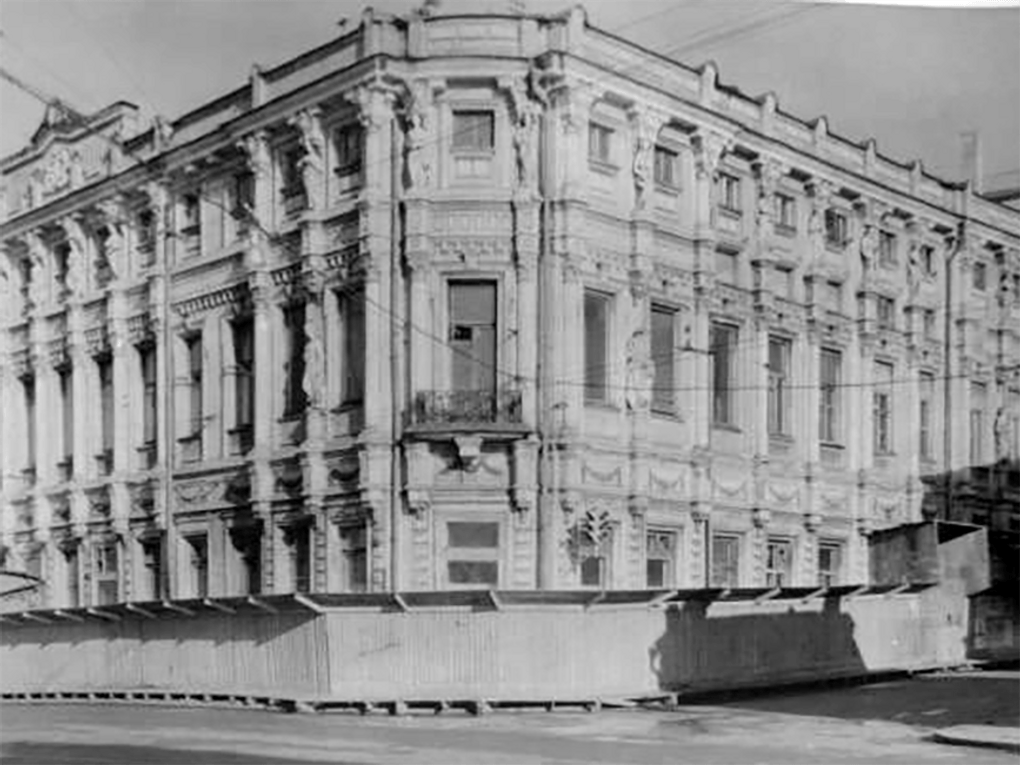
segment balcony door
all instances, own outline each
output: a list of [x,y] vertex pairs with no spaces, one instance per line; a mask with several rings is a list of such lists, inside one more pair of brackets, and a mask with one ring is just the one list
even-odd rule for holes
[[496,284],[492,281],[458,281],[450,283],[450,311],[451,389],[456,396],[478,397],[479,401],[492,402],[496,387]]

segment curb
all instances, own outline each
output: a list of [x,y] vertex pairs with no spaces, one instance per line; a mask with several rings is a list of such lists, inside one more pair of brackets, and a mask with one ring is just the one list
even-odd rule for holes
[[1020,728],[1002,728],[991,726],[959,726],[934,732],[931,737],[933,741],[944,744],[995,749],[1012,753],[1020,754]]

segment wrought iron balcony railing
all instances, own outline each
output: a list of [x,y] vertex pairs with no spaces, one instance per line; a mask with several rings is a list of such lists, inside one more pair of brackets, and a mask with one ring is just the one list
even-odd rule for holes
[[496,426],[500,427],[509,426],[513,429],[519,429],[523,423],[523,413],[521,392],[517,390],[468,390],[464,391],[421,391],[417,393],[412,411],[411,424],[431,429],[451,428],[456,429],[475,429]]

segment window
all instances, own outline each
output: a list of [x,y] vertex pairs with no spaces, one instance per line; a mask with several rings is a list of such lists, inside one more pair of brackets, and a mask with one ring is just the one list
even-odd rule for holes
[[453,115],[454,129],[452,150],[459,153],[484,152],[492,152],[494,147],[494,135],[495,125],[494,112],[487,110],[476,111],[456,111]]
[[142,407],[142,448],[147,456],[143,462],[143,468],[150,468],[155,464],[157,435],[157,386],[156,351],[155,346],[150,344],[139,348],[139,359],[141,370],[143,394]]
[[817,567],[818,585],[824,587],[834,587],[840,584],[842,564],[842,546],[837,542],[820,542],[818,546],[818,563]]
[[242,232],[254,215],[255,193],[255,177],[253,173],[246,171],[238,173],[233,176],[233,185],[231,190],[232,206],[231,215],[238,224],[238,233]]
[[789,300],[794,300],[795,281],[793,268],[785,267],[777,267],[775,271],[776,284],[775,289],[776,294]]
[[984,444],[986,439],[985,424],[985,413],[987,409],[987,386],[983,383],[973,382],[970,387],[970,463],[972,467],[980,466],[984,463],[986,458]]
[[607,164],[611,163],[612,159],[612,138],[614,131],[610,128],[598,123],[592,122],[589,125],[589,145],[588,152],[589,160]]
[[719,204],[721,208],[729,212],[739,214],[742,209],[742,191],[740,178],[726,173],[721,173],[719,177]]
[[144,209],[139,212],[137,217],[138,235],[138,248],[139,252],[150,257],[145,259],[146,264],[151,263],[151,255],[154,253],[156,241],[156,217],[151,209]]
[[367,530],[365,524],[339,527],[341,552],[344,570],[343,575],[343,590],[351,592],[363,592],[367,590],[367,568],[368,564],[367,547]]
[[185,536],[189,552],[188,563],[189,582],[192,597],[203,598],[208,597],[208,586],[209,582],[208,571],[208,538],[206,534]]
[[924,309],[923,314],[923,336],[925,340],[932,340],[936,339],[936,313],[934,309]]
[[493,281],[457,281],[449,283],[450,316],[451,378],[453,391],[476,392],[491,395],[495,393],[496,382],[497,346],[496,338],[497,286]]
[[890,330],[895,329],[895,299],[883,296],[878,296],[876,305],[877,323],[878,330]]
[[483,522],[451,521],[446,524],[447,538],[447,580],[450,585],[499,587],[499,541],[500,533],[499,524],[495,522]]
[[66,591],[67,593],[66,603],[68,608],[75,608],[80,606],[80,571],[79,548],[77,544],[63,549]]
[[201,335],[192,335],[186,341],[186,346],[188,369],[188,423],[190,428],[188,436],[200,439],[203,427],[203,358],[202,339]]
[[295,198],[304,197],[306,192],[302,171],[303,150],[299,146],[295,145],[283,149],[280,155],[280,167],[282,184],[281,193],[285,200]]
[[766,548],[766,587],[785,587],[790,586],[792,573],[792,541],[783,539],[769,539]]
[[25,425],[26,439],[25,472],[32,483],[34,482],[36,467],[37,439],[37,421],[35,380],[32,376],[22,377],[22,385],[25,404]]
[[676,534],[670,531],[652,530],[646,534],[646,588],[669,588],[674,586],[676,565]]
[[678,158],[677,152],[662,146],[656,146],[654,152],[654,180],[656,184],[670,188],[675,188],[679,187]]
[[362,130],[359,124],[349,124],[339,127],[334,134],[334,146],[336,154],[336,166],[335,171],[337,175],[346,175],[360,172],[362,163]]
[[[1008,419],[1009,425],[1008,432],[1011,434],[1012,442],[1008,447],[1012,460],[1020,460],[1020,389],[1011,389],[1009,392],[1009,412]],[[1012,472],[1014,476],[1020,477],[1020,465]],[[1020,481],[1018,481],[1015,486],[1020,487]]]
[[673,414],[676,408],[674,379],[675,375],[675,311],[665,307],[653,305],[651,312],[651,352],[654,372],[651,405],[654,412]]
[[740,537],[733,535],[713,534],[711,542],[711,587],[733,588],[740,586]]
[[791,431],[790,414],[790,365],[792,344],[787,338],[769,337],[769,366],[768,431],[770,435],[789,436]]
[[595,403],[605,403],[608,398],[608,371],[607,367],[608,351],[609,296],[591,291],[585,291],[584,300],[584,327],[585,341],[584,352],[585,374],[585,401]]
[[934,456],[933,444],[932,419],[934,400],[934,376],[928,372],[920,372],[919,386],[919,455],[922,460],[932,460]]
[[713,323],[711,328],[710,349],[712,364],[713,421],[717,425],[733,426],[736,424],[735,400],[736,368],[735,359],[738,337],[738,328],[732,325]]
[[928,275],[935,275],[935,248],[931,245],[923,244],[920,248],[920,262],[924,273]]
[[893,453],[892,408],[892,389],[894,368],[892,364],[880,361],[875,363],[874,369],[873,408],[874,451],[875,455],[888,455]]
[[796,232],[797,224],[796,216],[797,218],[796,201],[794,197],[786,194],[778,193],[775,198],[776,210],[776,228],[778,232],[789,235]]
[[738,253],[725,249],[717,249],[715,255],[715,268],[717,277],[721,282],[734,285],[738,284],[739,278],[739,264]]
[[825,293],[826,309],[837,313],[842,313],[843,309],[843,287],[841,283],[830,281],[826,282]]
[[197,234],[201,224],[200,209],[200,196],[196,193],[184,194],[183,201],[183,233],[193,233]]
[[254,420],[254,322],[250,317],[233,322],[232,335],[234,359],[234,428],[238,436],[238,442],[235,446],[235,453],[245,453],[251,445],[250,435]]
[[293,592],[309,592],[311,588],[311,526],[305,522],[288,527],[284,531],[284,541],[288,554],[291,586]]
[[73,468],[74,440],[73,374],[71,368],[66,367],[59,370],[59,382],[61,406],[61,416],[62,422],[61,435],[62,443],[61,464],[64,480],[70,480]]
[[306,340],[305,329],[305,304],[294,304],[283,310],[284,328],[284,395],[283,418],[296,418],[304,412],[307,402],[306,393],[303,386],[305,369],[304,357]]
[[98,605],[110,605],[119,601],[118,554],[118,544],[113,541],[99,543],[94,549],[95,553],[94,565],[95,575],[96,601]]
[[596,543],[588,543],[582,547],[580,561],[580,586],[587,587],[607,588],[609,581],[609,552],[611,548],[611,538],[607,537]]
[[897,261],[897,254],[896,250],[897,242],[897,238],[895,234],[885,231],[879,231],[878,252],[879,265],[886,267],[892,267],[896,265]]
[[346,404],[362,402],[364,395],[365,352],[366,345],[365,326],[365,296],[363,290],[341,293],[339,297],[339,312],[342,324],[342,357],[341,370],[342,378],[341,403]]
[[846,244],[848,236],[848,224],[846,215],[841,212],[831,208],[826,210],[824,219],[826,244],[836,247],[842,247]]
[[257,526],[240,526],[231,530],[230,535],[231,541],[238,555],[240,581],[238,583],[238,590],[244,594],[258,594],[261,590],[261,559],[262,551],[261,528]]
[[142,564],[143,576],[139,587],[138,594],[149,600],[157,600],[163,598],[163,567],[162,563],[163,551],[162,537],[152,537],[141,540]]
[[113,465],[114,435],[114,404],[113,367],[112,360],[108,357],[103,357],[96,361],[100,391],[101,427],[100,441],[101,445],[101,452],[98,456],[99,471],[101,475],[107,475],[112,471]]
[[820,429],[819,436],[821,443],[836,444],[840,442],[841,434],[841,377],[842,355],[840,351],[829,349],[822,349],[820,356],[820,404],[819,423]]
[[987,284],[987,267],[985,263],[979,261],[974,263],[972,271],[972,282],[974,290],[985,291]]
[[54,249],[54,256],[55,276],[58,292],[61,293],[68,288],[67,280],[69,272],[71,248],[69,244],[65,243],[60,243]]

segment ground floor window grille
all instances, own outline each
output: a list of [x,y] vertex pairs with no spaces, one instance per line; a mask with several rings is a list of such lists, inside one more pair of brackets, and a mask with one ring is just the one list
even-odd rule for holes
[[842,548],[840,544],[829,542],[821,542],[818,548],[818,585],[825,587],[837,586],[840,582],[840,573],[842,566]]
[[297,592],[309,592],[311,584],[311,528],[309,524],[302,523],[287,528],[284,532],[284,542],[288,549],[291,575],[292,591]]
[[185,537],[188,547],[188,557],[191,592],[194,597],[203,598],[208,597],[208,539],[206,534]]
[[344,579],[343,586],[346,591],[355,592],[363,592],[367,590],[367,525],[341,526],[339,530],[341,546]]
[[96,597],[98,605],[108,605],[118,602],[119,596],[119,555],[118,544],[114,541],[100,543],[95,549],[95,575]]

